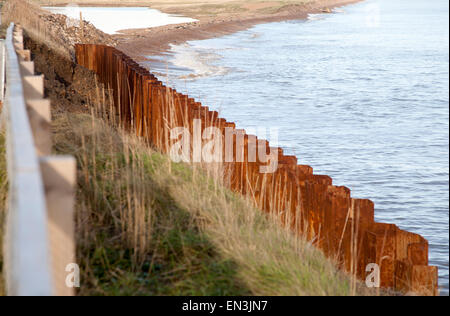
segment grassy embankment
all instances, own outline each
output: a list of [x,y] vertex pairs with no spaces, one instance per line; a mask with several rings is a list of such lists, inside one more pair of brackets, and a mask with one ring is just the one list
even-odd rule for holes
[[[269,219],[260,211],[253,208],[249,202],[222,187],[218,182],[206,176],[202,171],[183,164],[175,164],[166,156],[152,150],[138,139],[91,115],[83,114],[59,114],[53,124],[55,147],[56,153],[76,155],[78,165],[78,180],[76,226],[77,256],[82,272],[82,285],[78,295],[352,295],[350,278],[336,270],[332,262],[325,258],[321,252],[278,225],[276,219]],[[7,185],[4,152],[4,136],[0,134],[0,203],[5,203]],[[0,223],[2,223],[4,212],[0,212]],[[0,280],[0,294],[4,294],[2,288]]]
[[250,202],[222,187],[219,182],[207,176],[202,170],[183,164],[174,163],[166,156],[152,150],[138,139],[91,115],[84,114],[68,115],[61,114],[54,122],[55,149],[59,153],[75,155],[78,161],[77,232],[78,259],[83,271],[80,295],[306,295],[352,295],[350,278],[336,270],[332,262],[325,258],[322,253],[309,244],[281,227],[276,219],[267,217],[260,211],[252,207]]
[[[48,58],[58,52],[47,48],[32,50],[39,70],[52,80],[46,80],[46,94],[53,90],[56,79],[65,78],[60,84],[67,87],[66,93],[51,95],[52,99],[54,149],[56,154],[70,154],[76,156],[78,168],[78,184],[76,202],[76,233],[77,259],[82,271],[80,295],[337,295],[370,294],[363,288],[353,286],[352,278],[336,269],[334,264],[309,243],[281,227],[276,218],[271,218],[253,207],[250,202],[224,188],[218,179],[209,177],[206,172],[191,165],[172,163],[169,157],[153,150],[141,140],[120,129],[107,116],[109,107],[100,88],[90,97],[92,113],[67,113],[58,108],[59,102],[70,103],[78,109],[83,96],[74,97],[76,84],[83,80],[54,75],[61,69],[75,66],[67,59],[67,65],[57,65],[63,58],[52,59],[50,68]],[[0,163],[0,176],[4,177],[4,166]],[[36,30],[26,30],[26,34],[37,34]],[[2,189],[7,182],[2,178]],[[45,38],[37,35],[34,40]]]

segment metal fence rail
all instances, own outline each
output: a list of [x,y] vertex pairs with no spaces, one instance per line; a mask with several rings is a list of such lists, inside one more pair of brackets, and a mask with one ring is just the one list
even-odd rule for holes
[[4,42],[6,71],[1,81],[5,81],[5,93],[2,111],[2,121],[6,129],[9,196],[4,253],[5,261],[5,276],[8,295],[73,295],[73,289],[65,286],[66,265],[74,262],[73,222],[73,194],[75,178],[75,161],[73,157],[60,156],[56,157],[51,156],[50,117],[50,102],[43,98],[43,76],[34,76],[34,65],[31,61],[30,51],[24,50],[22,29],[11,24],[7,31],[7,36]]

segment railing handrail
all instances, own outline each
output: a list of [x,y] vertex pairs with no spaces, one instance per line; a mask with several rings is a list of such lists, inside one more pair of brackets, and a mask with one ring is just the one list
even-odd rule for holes
[[21,78],[19,60],[14,45],[14,25],[12,22],[8,29],[5,42],[6,60],[6,92],[4,102],[4,109],[6,115],[5,124],[7,136],[7,152],[9,183],[9,209],[7,223],[5,256],[7,289],[9,295],[52,295],[52,280],[50,266],[50,254],[48,240],[46,202],[44,189],[40,167],[25,103],[23,82]]
[[[5,65],[6,67],[5,60],[5,50],[4,39],[0,40],[0,66],[0,102],[4,102],[5,82],[5,70],[6,72]],[[1,24],[1,19],[0,22]]]

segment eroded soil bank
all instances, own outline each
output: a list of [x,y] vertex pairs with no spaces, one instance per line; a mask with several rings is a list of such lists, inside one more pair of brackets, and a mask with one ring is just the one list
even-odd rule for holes
[[102,86],[97,82],[95,74],[87,69],[76,64],[74,60],[69,59],[65,56],[60,55],[56,53],[45,44],[35,42],[29,37],[25,37],[25,44],[26,48],[31,50],[32,54],[32,58],[35,63],[35,68],[38,73],[44,74],[45,78],[45,96],[51,100],[53,117],[59,113],[72,113],[89,112],[89,106],[99,101],[100,96],[98,92],[103,91]]

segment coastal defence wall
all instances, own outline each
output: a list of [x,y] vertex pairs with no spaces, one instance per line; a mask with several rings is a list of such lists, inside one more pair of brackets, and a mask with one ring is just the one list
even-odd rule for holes
[[[212,111],[189,97],[163,85],[157,78],[126,55],[112,47],[90,44],[80,44],[75,47],[77,63],[97,73],[100,82],[110,89],[115,106],[108,111],[127,129],[142,137],[158,150],[168,153],[176,140],[171,139],[170,132],[174,127],[183,127],[193,135],[196,131],[202,133],[209,127],[216,127],[220,132],[220,146],[226,146],[226,135],[231,129],[232,155],[222,163],[224,183],[230,189],[254,200],[256,206],[266,212],[275,214],[296,233],[305,236],[343,269],[362,280],[376,281],[376,270],[378,266],[380,286],[406,293],[415,293],[421,295],[438,295],[438,267],[428,265],[428,242],[422,236],[399,229],[396,225],[374,222],[374,203],[369,200],[352,198],[349,188],[333,185],[331,178],[325,175],[315,175],[311,166],[299,165],[296,157],[284,155],[282,148],[272,148],[268,142],[253,135],[247,135],[244,130],[236,129],[235,124],[219,117],[218,112]],[[271,173],[260,172],[274,162],[278,162],[276,170]],[[254,152],[264,153],[270,158],[261,160]]]

